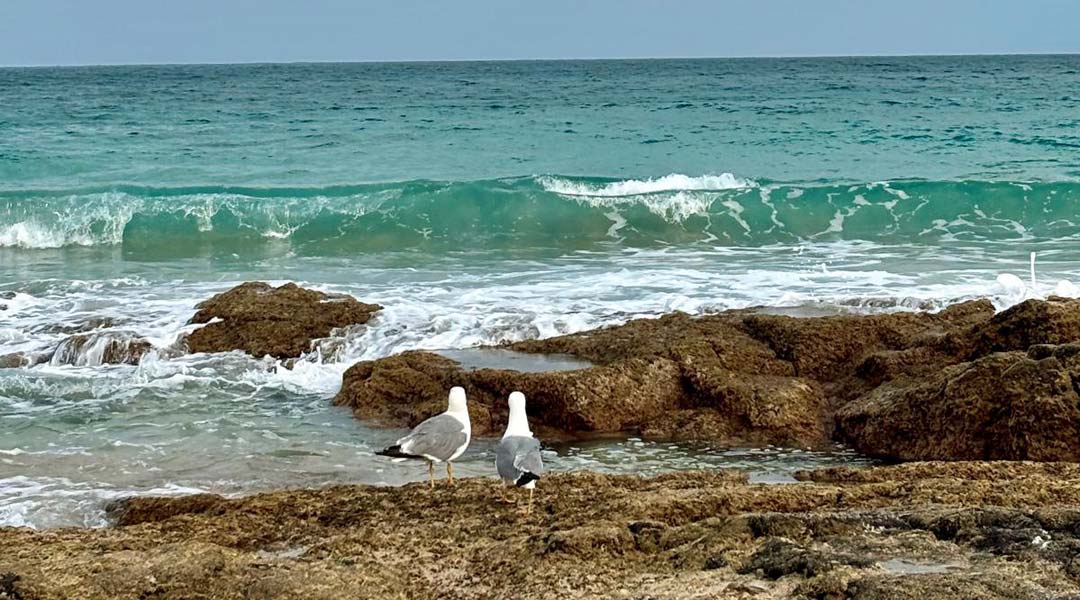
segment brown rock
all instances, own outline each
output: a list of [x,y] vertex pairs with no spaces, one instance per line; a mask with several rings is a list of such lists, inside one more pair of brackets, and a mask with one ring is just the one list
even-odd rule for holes
[[[294,358],[310,350],[312,341],[329,336],[333,329],[366,323],[381,306],[362,303],[347,295],[331,295],[321,292],[302,288],[292,283],[275,288],[263,282],[247,282],[202,302],[190,323],[209,323],[188,336],[185,341],[192,352],[222,352],[241,350],[257,357],[268,355],[278,358]],[[210,323],[213,318],[221,321]]]
[[740,571],[744,573],[760,572],[766,578],[775,580],[787,575],[798,574],[812,578],[846,565],[862,568],[871,567],[876,562],[867,557],[853,555],[832,551],[810,549],[782,538],[770,538],[752,555]]
[[509,350],[532,353],[569,354],[598,365],[577,371],[530,373],[493,369],[468,370],[446,358],[424,353],[410,353],[355,365],[346,373],[335,403],[352,407],[358,417],[391,426],[410,426],[444,409],[447,388],[462,385],[469,395],[477,435],[499,434],[506,421],[505,397],[516,389],[528,396],[531,419],[538,431],[555,436],[635,431],[650,438],[704,440],[719,444],[821,446],[830,443],[835,408],[888,378],[919,368],[938,369],[942,361],[955,360],[934,346],[947,334],[987,320],[994,312],[988,302],[969,302],[935,314],[918,313],[800,318],[736,311],[694,318],[681,313],[545,340],[532,340],[509,345]]
[[952,366],[930,376],[918,379],[906,378],[887,383],[841,408],[836,415],[841,437],[863,453],[905,460],[1005,460],[1080,461],[1080,401],[1072,374],[1054,357],[1036,361],[1019,352],[991,354],[975,361]]
[[825,431],[821,416],[822,396],[812,382],[775,376],[725,377],[723,372],[710,372],[711,379],[669,358],[633,358],[613,364],[577,370],[533,373],[496,369],[465,369],[450,359],[426,352],[408,352],[389,358],[358,363],[345,373],[335,404],[351,407],[358,417],[386,425],[410,427],[445,409],[447,389],[458,384],[467,390],[474,435],[501,434],[507,418],[506,398],[514,390],[525,393],[534,430],[547,437],[639,430],[654,438],[724,440],[732,444],[790,444],[804,446],[824,443]]
[[500,434],[507,417],[506,397],[514,390],[522,391],[528,398],[533,427],[536,431],[556,435],[562,432],[615,432],[633,428],[677,405],[682,398],[678,369],[673,362],[662,359],[629,361],[612,366],[569,371],[534,373],[494,369],[467,370],[448,358],[425,352],[408,352],[388,358],[357,363],[345,373],[341,390],[335,399],[336,404],[351,407],[359,418],[372,420],[380,424],[413,426],[429,416],[445,410],[447,389],[458,384],[466,388],[473,430],[476,435]]
[[969,360],[995,352],[1016,350],[1026,351],[1035,344],[1063,344],[1071,342],[1080,342],[1080,300],[1055,298],[1051,300],[1029,300],[1001,312],[984,323],[976,324],[968,330],[950,336],[960,355]]
[[518,351],[545,354],[569,354],[603,365],[633,358],[665,357],[672,358],[704,354],[712,360],[720,360],[723,366],[733,369],[755,370],[763,374],[793,375],[791,365],[777,358],[769,346],[746,335],[740,322],[746,313],[736,312],[694,318],[684,313],[674,313],[655,319],[638,319],[621,326],[605,328],[542,340],[530,340],[513,344],[509,347]]
[[0,355],[0,368],[15,368],[27,366],[31,366],[48,361],[49,356],[30,353],[15,352],[3,355]]
[[115,318],[102,316],[90,316],[66,323],[46,325],[32,329],[33,333],[63,334],[72,335],[70,334],[84,333],[99,329],[116,327],[119,323]]
[[222,506],[224,501],[220,496],[208,494],[196,494],[176,498],[164,497],[132,497],[115,500],[106,505],[106,512],[110,520],[117,526],[126,526],[153,521],[161,521],[181,514],[206,513]]
[[565,437],[601,433],[635,432],[653,439],[701,440],[724,445],[824,446],[836,438],[867,454],[901,460],[1080,460],[1080,301],[1029,301],[995,316],[989,302],[965,302],[935,314],[918,313],[802,318],[737,311],[696,318],[679,313],[578,334],[509,345],[518,352],[571,354],[599,365],[574,371],[531,373],[494,369],[469,370],[448,359],[428,353],[410,353],[355,365],[345,375],[336,403],[352,407],[358,417],[393,426],[410,426],[444,409],[446,389],[459,384],[468,390],[476,435],[499,434],[506,421],[505,397],[514,389],[526,393],[533,425],[547,437]]
[[131,333],[121,332],[96,333],[73,335],[60,342],[49,359],[53,364],[65,364],[85,366],[92,366],[106,364],[138,364],[142,357],[152,349],[152,345],[145,339],[134,337]]
[[[933,463],[875,468],[869,479],[840,482],[811,475],[803,485],[751,485],[741,473],[693,472],[647,477],[555,472],[539,482],[532,516],[497,502],[490,478],[463,479],[453,488],[428,489],[426,482],[399,487],[339,486],[315,490],[286,490],[232,499],[213,497],[128,500],[125,508],[139,519],[120,528],[40,530],[0,528],[0,597],[130,600],[200,598],[451,598],[766,598],[1073,598],[1080,590],[1073,566],[1080,543],[1080,473],[1076,465],[993,463]],[[898,565],[925,569],[916,575],[896,570]]]
[[849,373],[869,355],[876,352],[901,350],[931,343],[948,332],[957,330],[969,324],[982,322],[993,316],[993,306],[985,300],[959,304],[937,313],[901,313],[870,315],[851,315],[809,318],[790,317],[770,315],[752,315],[743,320],[749,334],[767,344],[775,352],[777,357],[793,364],[796,374],[824,381],[833,381]]

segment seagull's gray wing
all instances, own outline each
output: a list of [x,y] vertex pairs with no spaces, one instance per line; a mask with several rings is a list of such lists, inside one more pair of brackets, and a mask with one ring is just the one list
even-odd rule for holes
[[532,437],[516,436],[510,436],[502,439],[496,451],[496,465],[499,476],[505,481],[521,485],[539,478],[543,471],[543,467],[539,441]]
[[406,436],[398,440],[398,445],[401,453],[416,456],[443,461],[448,460],[466,444],[468,440],[463,422],[448,414],[444,413],[430,418],[420,423]]

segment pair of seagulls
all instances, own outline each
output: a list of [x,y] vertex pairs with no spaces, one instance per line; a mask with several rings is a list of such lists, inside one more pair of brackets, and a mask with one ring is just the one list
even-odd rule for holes
[[[434,462],[446,462],[449,485],[453,485],[452,462],[464,453],[471,439],[471,424],[468,413],[465,390],[460,387],[454,387],[450,390],[447,410],[420,423],[407,435],[397,440],[396,444],[386,448],[376,454],[397,459],[415,459],[428,461],[430,486],[434,488]],[[519,392],[512,392],[508,398],[509,415],[507,428],[497,448],[495,464],[499,476],[506,485],[529,489],[529,500],[526,512],[530,514],[535,486],[543,471],[543,467],[539,441],[535,439],[529,427],[525,407],[525,396]],[[513,502],[506,497],[504,488],[499,489],[502,502]]]

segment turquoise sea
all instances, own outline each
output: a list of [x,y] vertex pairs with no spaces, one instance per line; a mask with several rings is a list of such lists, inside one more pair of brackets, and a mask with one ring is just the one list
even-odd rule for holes
[[[235,494],[270,488],[355,481],[393,484],[427,475],[374,460],[371,452],[400,432],[368,428],[328,404],[350,363],[410,349],[452,349],[567,333],[679,309],[694,314],[750,306],[803,314],[931,309],[962,299],[989,296],[999,307],[1052,293],[1080,296],[1080,56],[949,57],[155,66],[0,69],[0,353],[50,353],[75,330],[96,325],[94,343],[35,367],[0,368],[0,525],[101,524],[104,501],[133,492],[180,493],[196,489]],[[368,328],[345,335],[292,368],[239,355],[181,355],[173,347],[196,303],[243,280],[293,281],[387,306]],[[552,447],[547,458],[553,467],[648,471],[722,465],[747,466],[762,480],[783,479],[793,467],[857,459],[847,454],[815,454],[792,449],[717,449],[634,440]],[[156,348],[137,365],[101,365],[102,348],[111,339],[148,338]],[[490,474],[491,447],[480,440],[461,466],[465,474]]]

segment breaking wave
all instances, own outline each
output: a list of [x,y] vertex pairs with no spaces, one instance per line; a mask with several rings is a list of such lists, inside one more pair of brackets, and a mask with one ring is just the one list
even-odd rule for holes
[[126,251],[171,256],[218,252],[239,253],[281,249],[301,255],[330,255],[377,251],[525,248],[587,249],[599,245],[650,247],[698,243],[738,246],[845,240],[920,242],[1055,239],[1080,235],[1080,182],[1033,183],[970,181],[903,181],[850,184],[794,184],[753,181],[726,174],[695,177],[673,174],[658,178],[617,180],[597,178],[545,176],[457,182],[423,181],[309,188],[254,188],[219,186],[166,188],[131,186],[61,190],[17,190],[0,192],[0,247],[34,249],[80,246],[117,246]]

